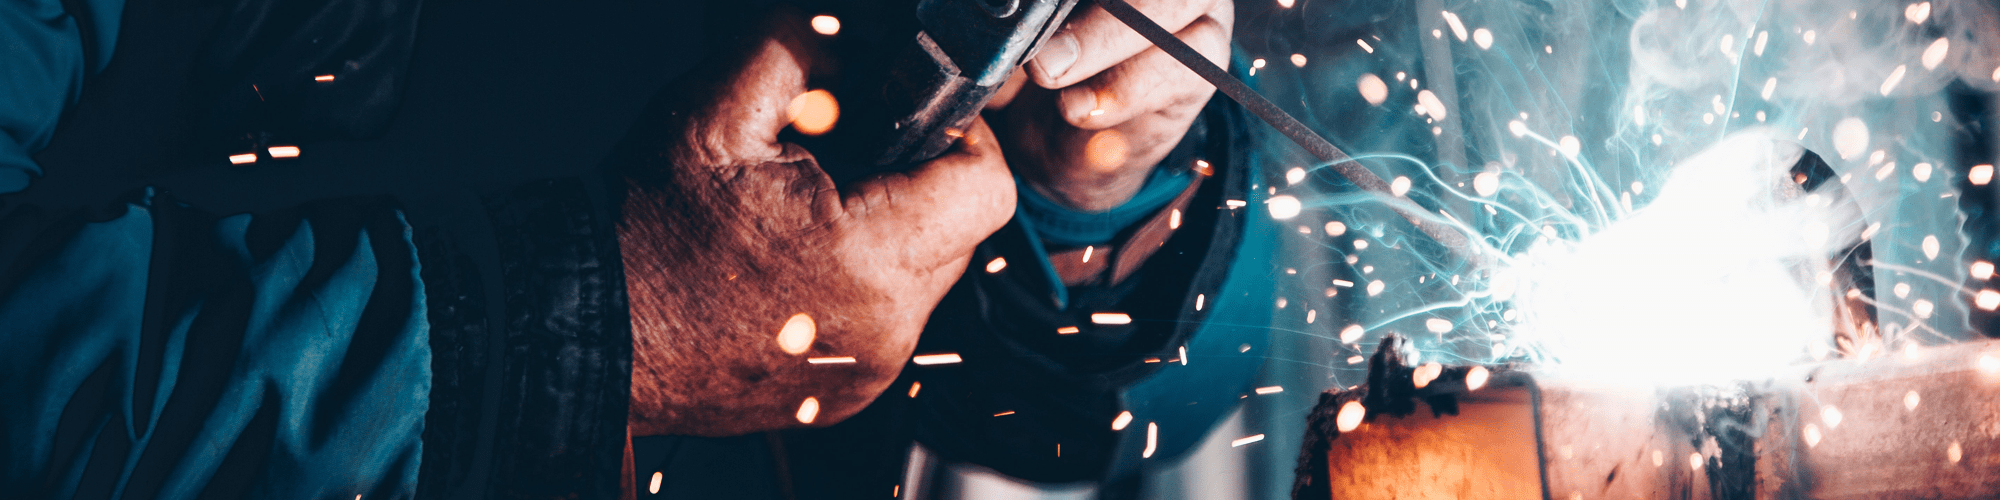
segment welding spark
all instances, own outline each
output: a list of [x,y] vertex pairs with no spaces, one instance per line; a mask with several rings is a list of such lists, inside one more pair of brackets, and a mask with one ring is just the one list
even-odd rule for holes
[[1336,416],[1336,427],[1341,432],[1348,432],[1352,431],[1358,427],[1366,415],[1366,408],[1357,401],[1348,401],[1341,408]]
[[821,406],[815,397],[807,397],[801,404],[795,415],[798,421],[804,424],[812,424],[816,418]]
[[917,355],[912,358],[912,362],[918,365],[928,365],[953,364],[962,362],[962,358],[957,353],[944,353],[940,354]]
[[816,326],[814,320],[808,315],[804,313],[799,313],[790,317],[782,327],[776,338],[779,348],[790,355],[804,354],[811,346],[816,336]]

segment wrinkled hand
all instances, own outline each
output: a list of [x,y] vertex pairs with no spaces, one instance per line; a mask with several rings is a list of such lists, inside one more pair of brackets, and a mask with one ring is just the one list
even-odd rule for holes
[[[1052,36],[989,108],[1006,107],[999,124],[1002,141],[1013,166],[1034,189],[1061,203],[1087,211],[1109,210],[1131,198],[1144,184],[1153,166],[1163,159],[1180,140],[1213,93],[1215,88],[1096,5],[1073,12],[1063,29]],[[1227,66],[1234,11],[1232,0],[1128,0],[1132,5],[1218,65]],[[1013,94],[1024,78],[1035,84]]]
[[[690,108],[673,113],[663,154],[632,174],[619,235],[628,280],[634,340],[631,430],[634,435],[666,434],[727,435],[803,425],[807,397],[818,404],[810,424],[827,426],[861,410],[891,383],[909,358],[928,315],[966,267],[976,244],[1002,226],[1013,213],[1014,187],[994,137],[983,122],[975,123],[954,150],[911,171],[879,175],[840,193],[809,152],[778,140],[791,100],[803,93],[814,59],[812,41],[798,32],[807,22],[794,16],[779,16],[769,34],[751,44],[737,67],[717,69],[721,77],[690,93]],[[854,363],[808,364],[808,357],[854,357]]]

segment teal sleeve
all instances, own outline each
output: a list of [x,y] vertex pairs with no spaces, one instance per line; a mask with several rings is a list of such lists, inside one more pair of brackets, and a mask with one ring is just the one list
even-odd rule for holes
[[0,52],[6,55],[0,62],[0,194],[24,190],[31,179],[43,173],[31,156],[48,145],[64,110],[77,101],[85,76],[103,70],[113,51],[124,0],[79,0],[69,3],[76,11],[68,10],[62,0],[13,0],[0,3]]

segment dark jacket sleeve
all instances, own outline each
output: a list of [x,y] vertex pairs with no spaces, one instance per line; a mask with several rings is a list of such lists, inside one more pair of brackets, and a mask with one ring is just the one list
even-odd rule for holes
[[0,47],[7,55],[0,69],[0,194],[23,190],[42,169],[30,156],[48,145],[64,110],[78,99],[85,76],[102,70],[112,53],[124,0],[22,0],[0,3]]

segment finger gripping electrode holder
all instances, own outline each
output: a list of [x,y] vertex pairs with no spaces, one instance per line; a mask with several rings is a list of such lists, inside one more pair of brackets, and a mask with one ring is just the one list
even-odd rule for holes
[[874,160],[878,166],[916,164],[939,156],[956,141],[1017,68],[1033,55],[1035,49],[1058,29],[1077,0],[922,0],[916,11],[921,30],[891,68],[883,93],[892,121],[886,149]]

